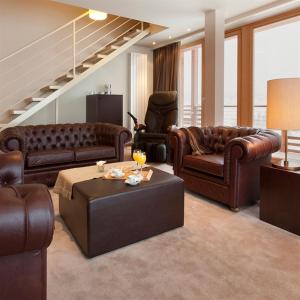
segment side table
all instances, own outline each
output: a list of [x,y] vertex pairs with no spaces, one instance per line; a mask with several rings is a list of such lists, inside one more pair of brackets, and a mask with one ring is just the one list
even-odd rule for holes
[[300,172],[281,170],[268,165],[268,166],[261,166],[260,184],[261,188],[260,197],[260,219],[271,224],[296,234],[300,236]]

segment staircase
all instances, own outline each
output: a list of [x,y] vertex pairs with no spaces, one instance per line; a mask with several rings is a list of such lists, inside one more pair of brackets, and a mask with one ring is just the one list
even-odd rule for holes
[[104,21],[94,21],[89,18],[87,12],[77,18],[24,47],[5,57],[0,60],[0,132],[6,128],[18,125],[54,101],[81,81],[149,34],[149,24],[140,21],[117,16],[111,15]]

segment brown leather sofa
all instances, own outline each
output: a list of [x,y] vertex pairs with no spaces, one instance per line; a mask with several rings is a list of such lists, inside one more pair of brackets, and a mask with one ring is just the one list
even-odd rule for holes
[[0,154],[0,264],[0,299],[7,300],[42,300],[46,299],[47,276],[47,248],[52,240],[54,224],[54,219],[53,208],[51,198],[46,186],[38,184],[21,184],[23,180],[23,160],[21,152],[12,152],[5,154]]
[[84,123],[82,124],[61,124],[49,125],[27,126],[19,126],[6,129],[0,133],[0,150],[7,152],[15,150],[20,150],[23,154],[25,162],[24,171],[25,183],[31,183],[35,182],[47,184],[49,186],[54,185],[58,172],[63,169],[80,167],[94,164],[98,160],[105,160],[111,162],[121,161],[124,160],[124,144],[131,139],[131,132],[125,128],[121,126],[105,123]]
[[270,162],[272,153],[278,151],[281,143],[280,136],[274,132],[268,130],[264,130],[242,127],[189,127],[190,130],[197,139],[199,144],[210,150],[212,154],[196,155],[192,155],[192,150],[190,146],[188,133],[186,129],[177,129],[172,131],[169,136],[172,150],[174,153],[174,174],[184,179],[186,187],[193,191],[228,205],[233,210],[238,211],[239,207],[245,205],[256,202],[259,198],[259,190],[260,166]]

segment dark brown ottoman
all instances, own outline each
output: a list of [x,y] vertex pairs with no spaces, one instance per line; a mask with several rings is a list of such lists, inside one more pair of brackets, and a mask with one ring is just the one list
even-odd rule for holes
[[113,180],[94,179],[74,184],[73,189],[73,200],[65,199],[60,194],[59,203],[59,207],[60,213],[65,223],[73,235],[84,254],[88,257],[92,257],[136,242],[184,225],[184,195],[183,180],[160,170],[152,168],[153,174],[150,182],[144,182],[139,185],[134,187],[126,185],[123,181]]

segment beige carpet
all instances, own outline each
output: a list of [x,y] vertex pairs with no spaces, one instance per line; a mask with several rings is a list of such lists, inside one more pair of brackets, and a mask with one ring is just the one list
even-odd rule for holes
[[[60,219],[57,208],[58,200],[56,195],[52,194],[56,212],[56,227],[53,241],[48,252],[48,300],[100,299],[104,300],[143,299],[147,300],[180,299],[290,299],[300,299],[300,237],[265,223],[258,219],[258,207],[254,206],[235,214],[226,208],[192,193],[185,192],[185,226],[180,228],[92,259],[85,259],[68,231]],[[162,167],[169,170],[168,165]]]

